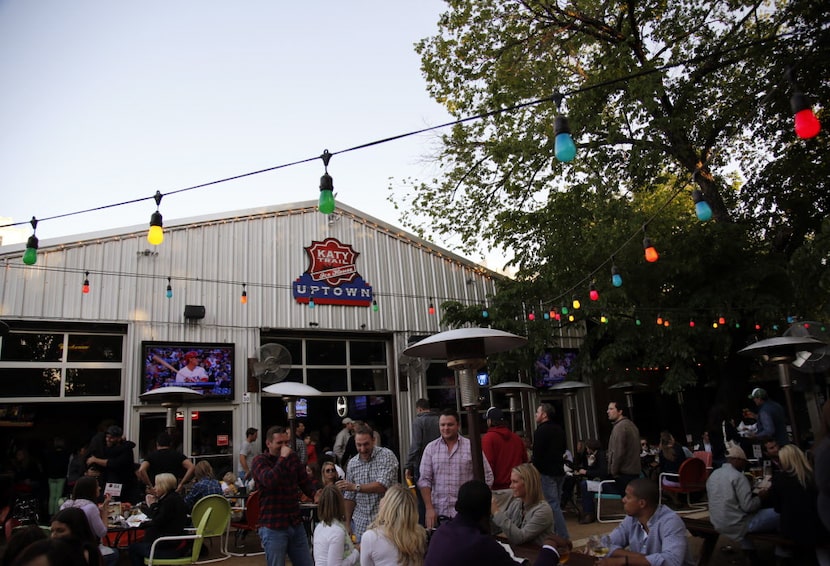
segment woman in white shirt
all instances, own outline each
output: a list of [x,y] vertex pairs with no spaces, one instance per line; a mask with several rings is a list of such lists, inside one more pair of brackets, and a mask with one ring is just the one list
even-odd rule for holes
[[345,502],[342,494],[333,484],[322,489],[317,509],[319,522],[315,528],[313,538],[313,550],[315,566],[351,566],[357,564],[359,559],[359,552],[355,547],[344,523],[345,519]]
[[400,484],[395,484],[387,490],[380,502],[378,514],[375,520],[361,538],[361,566],[422,566],[426,549],[426,530],[418,524],[418,513],[415,495]]

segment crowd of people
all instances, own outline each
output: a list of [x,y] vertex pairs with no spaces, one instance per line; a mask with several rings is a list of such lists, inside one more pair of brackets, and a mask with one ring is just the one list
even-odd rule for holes
[[[208,460],[194,463],[174,447],[167,432],[158,436],[155,450],[138,466],[132,463],[133,443],[126,441],[119,426],[110,426],[84,453],[85,472],[71,481],[71,498],[49,502],[52,537],[72,546],[39,540],[33,529],[20,528],[7,546],[2,564],[28,565],[31,553],[49,557],[59,548],[66,550],[55,565],[79,559],[88,566],[115,566],[119,553],[105,545],[111,493],[101,492],[106,483],[122,484],[121,501],[132,496],[148,519],[143,540],[131,544],[127,552],[133,566],[142,566],[156,537],[183,534],[193,505],[207,495],[222,494],[235,499],[247,487],[259,493],[258,533],[269,566],[281,566],[290,558],[292,565],[437,565],[476,562],[489,564],[514,563],[498,538],[511,545],[530,545],[540,550],[536,564],[556,564],[571,548],[563,510],[569,505],[577,508],[580,524],[596,521],[595,499],[598,488],[620,495],[626,518],[603,539],[610,553],[598,563],[608,565],[659,563],[680,566],[691,561],[685,526],[675,510],[684,503],[660,497],[662,488],[679,486],[677,474],[693,452],[666,430],[653,446],[628,416],[626,406],[612,400],[605,411],[612,428],[605,448],[599,439],[580,440],[571,454],[553,406],[543,402],[536,408],[536,428],[531,446],[509,427],[500,408],[492,407],[485,413],[487,428],[481,439],[482,480],[474,470],[473,443],[460,432],[460,417],[453,408],[435,412],[425,399],[417,401],[410,448],[403,465],[367,423],[345,418],[332,450],[316,448],[299,422],[293,430],[274,425],[264,433],[264,451],[256,428],[248,429],[240,454],[238,475],[229,471],[219,482]],[[830,403],[825,404],[818,441],[809,453],[789,442],[777,407],[763,389],[755,388],[750,395],[758,410],[750,416],[759,426],[742,436],[735,423],[716,408],[695,450],[711,453],[712,466],[706,484],[710,521],[715,530],[740,544],[750,561],[757,561],[751,533],[771,531],[792,542],[775,549],[781,560],[793,564],[830,564],[828,524],[828,460],[830,456]],[[157,557],[179,557],[189,550],[178,542],[159,546]],[[302,503],[316,503],[316,528],[309,534]],[[753,463],[742,446],[748,440],[763,447],[762,461]],[[768,475],[757,479],[747,473],[749,466],[768,470]]]

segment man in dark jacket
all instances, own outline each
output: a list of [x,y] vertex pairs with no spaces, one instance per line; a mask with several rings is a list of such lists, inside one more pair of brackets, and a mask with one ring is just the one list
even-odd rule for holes
[[566,449],[566,442],[564,429],[552,420],[555,414],[554,406],[545,402],[537,407],[536,416],[537,429],[534,435],[533,452],[532,462],[541,475],[543,493],[546,500],[551,507],[554,515],[554,529],[557,535],[568,539],[568,531],[560,504],[562,484],[564,480],[564,453]]
[[496,407],[490,407],[486,413],[488,429],[482,438],[482,450],[489,463],[494,475],[493,490],[503,490],[509,488],[512,469],[528,460],[524,444],[521,438],[508,428],[504,419],[502,411]]
[[[428,399],[422,398],[416,402],[416,415],[412,425],[412,436],[405,466],[405,475],[407,482],[414,486],[419,478],[420,474],[420,464],[425,446],[440,436],[439,424],[439,415],[431,409]],[[418,500],[419,522],[423,527],[425,523],[425,505],[420,491],[416,487],[415,492]]]
[[134,503],[142,498],[135,473],[134,450],[136,443],[124,439],[122,428],[116,425],[112,425],[107,428],[105,438],[106,446],[103,451],[103,457],[92,455],[87,458],[87,465],[94,465],[102,469],[102,483],[105,488],[108,483],[121,485],[121,491],[118,500]]

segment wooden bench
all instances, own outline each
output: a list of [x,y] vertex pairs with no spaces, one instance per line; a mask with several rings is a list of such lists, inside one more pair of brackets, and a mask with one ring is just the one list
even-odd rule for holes
[[[699,518],[681,517],[687,529],[692,535],[703,539],[703,544],[698,562],[699,566],[705,566],[709,561],[716,547],[718,539],[720,535],[715,529],[708,518]],[[792,546],[793,542],[790,539],[786,538],[775,532],[758,532],[756,533],[748,533],[746,538],[753,542],[758,542],[780,546]]]

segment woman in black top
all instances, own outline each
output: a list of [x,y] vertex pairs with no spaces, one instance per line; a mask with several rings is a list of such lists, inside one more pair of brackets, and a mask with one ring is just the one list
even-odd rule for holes
[[[187,520],[187,506],[181,497],[176,491],[178,481],[173,474],[163,473],[156,475],[153,493],[147,496],[147,503],[150,507],[145,511],[151,522],[146,528],[144,540],[133,544],[129,548],[129,553],[133,566],[143,566],[144,558],[149,557],[152,544],[157,538],[164,536],[176,536],[183,535]],[[158,544],[156,551],[156,558],[174,558],[186,554],[189,550],[189,545],[184,541],[172,541]]]

